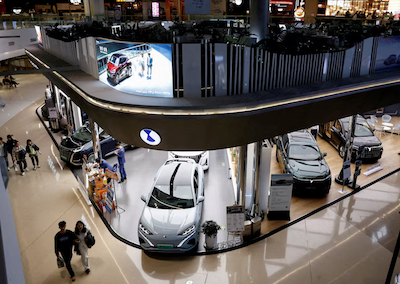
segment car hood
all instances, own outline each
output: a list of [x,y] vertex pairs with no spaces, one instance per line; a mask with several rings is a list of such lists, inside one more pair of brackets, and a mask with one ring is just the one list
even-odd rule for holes
[[113,63],[109,62],[107,64],[107,69],[109,70],[113,70],[117,69],[117,65],[116,67]]
[[305,178],[307,177],[312,178],[325,177],[330,174],[330,170],[325,160],[324,159],[318,160],[297,160],[291,159],[289,160],[289,164],[291,171],[291,173],[295,176],[299,178]]
[[381,145],[381,141],[375,136],[368,136],[366,137],[355,137],[353,143],[353,145],[358,146],[376,146]]
[[146,206],[143,211],[140,222],[151,231],[154,235],[158,234],[167,235],[176,235],[182,232],[195,222],[196,211],[196,207],[185,209],[161,209],[153,208]]

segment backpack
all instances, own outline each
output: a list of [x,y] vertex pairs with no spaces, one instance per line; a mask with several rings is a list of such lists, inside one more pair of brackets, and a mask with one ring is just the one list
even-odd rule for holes
[[88,230],[87,235],[84,240],[88,248],[91,248],[95,243],[95,239],[93,235],[92,235],[90,231],[89,232]]
[[26,159],[26,155],[27,153],[25,149],[23,149],[18,152],[19,158],[20,160],[24,160]]

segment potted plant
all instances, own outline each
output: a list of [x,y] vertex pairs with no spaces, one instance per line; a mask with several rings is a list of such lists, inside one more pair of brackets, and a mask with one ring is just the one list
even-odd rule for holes
[[209,220],[210,221],[206,221],[201,225],[202,230],[201,232],[205,234],[206,248],[207,249],[212,249],[215,247],[217,240],[217,236],[218,230],[222,229],[221,228],[215,221]]

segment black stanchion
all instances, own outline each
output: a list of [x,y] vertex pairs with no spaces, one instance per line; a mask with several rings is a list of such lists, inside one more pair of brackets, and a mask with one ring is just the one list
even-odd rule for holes
[[391,284],[390,282],[393,275],[394,270],[396,263],[396,261],[398,257],[400,249],[400,230],[399,233],[396,244],[393,254],[389,269],[385,283],[386,284]]

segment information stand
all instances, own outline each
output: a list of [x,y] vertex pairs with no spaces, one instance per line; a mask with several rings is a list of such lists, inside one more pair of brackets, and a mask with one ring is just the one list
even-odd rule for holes
[[239,235],[241,242],[243,242],[243,232],[245,229],[244,223],[245,219],[244,206],[240,205],[234,205],[232,206],[227,206],[227,232],[228,230],[227,241],[231,235],[234,238]]
[[281,174],[279,175],[271,175],[271,182],[269,204],[269,210],[267,216],[269,220],[290,220],[290,208],[292,195],[293,183],[293,176],[290,174]]
[[119,180],[118,179],[118,176],[116,172],[113,172],[107,169],[106,168],[105,173],[107,177],[112,179],[112,186],[115,190],[114,192],[115,196],[115,201],[116,207],[115,205],[116,211],[120,216],[120,212],[117,210],[120,209],[124,211],[121,213],[125,212],[125,209],[119,206],[118,207],[117,198],[116,190],[115,185],[115,181]]

